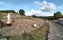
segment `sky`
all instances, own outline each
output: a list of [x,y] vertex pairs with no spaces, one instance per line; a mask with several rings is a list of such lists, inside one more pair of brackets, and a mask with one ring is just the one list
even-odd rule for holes
[[53,16],[54,13],[58,11],[60,11],[63,15],[63,0],[0,0],[0,10],[15,10],[17,12],[21,9],[23,9],[25,11],[25,15],[28,16],[34,15],[39,16]]

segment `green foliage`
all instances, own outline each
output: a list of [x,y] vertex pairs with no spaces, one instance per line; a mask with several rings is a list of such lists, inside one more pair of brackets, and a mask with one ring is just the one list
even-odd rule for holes
[[40,18],[44,19],[53,20],[60,18],[62,18],[63,17],[61,12],[57,12],[53,14],[55,15],[53,16],[47,16],[41,17],[43,16],[38,16],[32,15],[32,17],[36,18]]
[[1,32],[0,33],[0,38],[2,38],[2,36],[3,36]]
[[49,20],[53,20],[56,19],[52,16],[49,16],[45,18]]
[[56,12],[55,14],[54,12],[54,17],[55,19],[62,18],[62,13],[60,12]]
[[8,12],[16,13],[14,10],[0,10],[0,14],[2,12],[10,13]]
[[36,18],[38,16],[33,15],[31,16]]
[[26,16],[25,15],[25,11],[22,9],[19,10],[20,15]]
[[14,10],[9,10],[9,12],[16,13]]
[[1,13],[0,15],[0,21],[1,19]]

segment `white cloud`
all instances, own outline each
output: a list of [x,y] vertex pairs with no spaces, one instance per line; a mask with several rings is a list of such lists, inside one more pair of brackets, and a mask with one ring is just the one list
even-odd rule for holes
[[[55,14],[53,14],[56,10],[56,5],[53,4],[55,3],[47,3],[47,1],[40,2],[38,1],[33,2],[40,7],[38,8],[41,10],[36,10],[32,9],[32,10],[25,13],[28,17],[28,14],[30,16],[34,15],[39,16],[53,16]],[[55,11],[54,12],[54,10],[55,10]]]
[[53,4],[55,3],[47,3],[47,1],[40,2],[36,1],[34,3],[40,7],[40,10],[46,12],[50,12],[56,10],[56,5]]
[[36,10],[32,9],[32,10],[25,13],[27,16],[33,16],[31,15],[42,16],[53,16],[53,12],[44,12],[40,10]]
[[27,15],[31,15],[29,16],[33,15],[37,15],[42,12],[40,10],[36,10],[32,9],[32,10],[25,13]]

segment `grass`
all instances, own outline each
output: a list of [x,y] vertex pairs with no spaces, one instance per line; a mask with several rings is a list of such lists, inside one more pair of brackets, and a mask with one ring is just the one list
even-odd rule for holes
[[11,40],[47,40],[47,37],[49,29],[49,24],[45,22],[44,25],[36,30],[32,31],[29,33],[22,33],[24,34],[17,36],[19,35],[16,35],[12,37],[11,36]]
[[55,23],[56,22],[58,21],[56,20],[50,20],[50,21]]
[[0,39],[3,38],[3,35],[0,31]]

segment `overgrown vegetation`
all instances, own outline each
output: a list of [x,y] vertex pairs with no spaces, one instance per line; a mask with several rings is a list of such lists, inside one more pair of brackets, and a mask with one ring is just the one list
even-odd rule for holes
[[60,12],[56,12],[55,14],[54,12],[54,17],[55,19],[62,18],[62,13]]
[[41,27],[35,30],[30,32],[31,33],[23,33],[21,36],[19,35],[20,36],[16,35],[12,37],[11,36],[11,40],[47,40],[48,38],[47,39],[49,28],[49,24],[45,22],[44,21],[44,25]]
[[22,9],[20,9],[19,12],[19,14],[25,16],[25,11]]
[[63,18],[62,13],[58,11],[59,12],[54,13],[54,16],[43,16],[45,17],[40,16],[32,15],[32,17],[37,18],[39,18],[51,20],[55,20],[61,18]]
[[0,10],[0,13],[4,12],[7,13],[11,12],[12,13],[17,13],[13,10]]
[[2,16],[0,13],[0,19],[1,21],[1,16]]
[[3,36],[1,32],[0,33],[0,39],[4,37]]

